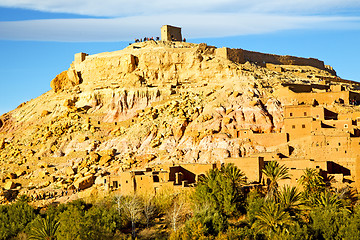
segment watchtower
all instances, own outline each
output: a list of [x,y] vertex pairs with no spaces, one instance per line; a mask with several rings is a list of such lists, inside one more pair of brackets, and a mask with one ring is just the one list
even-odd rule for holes
[[164,41],[182,41],[182,38],[181,29],[182,28],[169,25],[165,25],[161,27],[161,40]]

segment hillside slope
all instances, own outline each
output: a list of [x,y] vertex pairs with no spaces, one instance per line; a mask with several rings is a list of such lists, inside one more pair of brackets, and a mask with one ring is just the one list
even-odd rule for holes
[[[248,62],[241,63],[225,58],[216,48],[201,44],[150,41],[131,45],[120,51],[87,56],[79,54],[68,70],[61,73],[51,82],[52,90],[0,117],[0,165],[2,182],[0,186],[6,189],[16,189],[22,193],[30,192],[34,193],[65,190],[86,182],[95,189],[100,186],[93,183],[97,177],[149,165],[183,163],[209,163],[229,157],[245,157],[255,153],[272,152],[281,146],[250,141],[251,139],[234,137],[234,130],[249,129],[256,133],[279,133],[283,131],[284,117],[283,105],[294,104],[295,100],[284,97],[281,90],[290,84],[317,84],[324,79],[340,80],[331,71],[310,66],[261,64]],[[8,199],[4,191],[3,202]]]

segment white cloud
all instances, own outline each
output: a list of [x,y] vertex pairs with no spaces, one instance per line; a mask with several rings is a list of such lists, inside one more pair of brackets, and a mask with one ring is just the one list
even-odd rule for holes
[[[182,26],[185,37],[194,38],[219,37],[252,34],[258,34],[284,30],[298,29],[331,28],[346,28],[359,29],[360,22],[359,17],[340,16],[342,12],[360,11],[360,0],[354,0],[254,0],[184,0],[180,1],[156,0],[149,1],[139,0],[47,0],[1,0],[0,6],[9,7],[17,7],[50,12],[57,12],[81,14],[91,16],[104,16],[109,18],[100,19],[96,18],[52,19],[0,22],[0,39],[15,40],[62,41],[124,41],[144,36],[158,36],[160,25],[167,24]],[[326,14],[330,9],[333,15]]]
[[315,17],[281,16],[266,14],[229,14],[221,13],[208,14],[188,14],[144,16],[103,19],[52,19],[0,22],[0,39],[9,40],[61,41],[127,41],[146,36],[159,36],[161,25],[168,24],[182,27],[184,37],[189,38],[225,37],[230,36],[267,33],[277,31],[295,29],[334,28],[344,28],[352,23],[351,27],[360,29],[360,17]]
[[1,0],[0,6],[5,7],[13,7],[44,11],[49,12],[57,12],[81,14],[93,16],[99,16],[118,17],[138,15],[152,15],[168,13],[176,14],[214,12],[263,13],[288,13],[305,14],[320,13],[325,14],[330,11],[334,13],[338,12],[349,11],[360,8],[360,0],[270,0],[210,0],[183,0],[179,1],[163,0],[104,0],[34,0]]

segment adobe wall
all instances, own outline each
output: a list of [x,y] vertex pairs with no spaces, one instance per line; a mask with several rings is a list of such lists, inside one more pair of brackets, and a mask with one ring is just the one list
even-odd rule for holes
[[228,163],[232,163],[237,167],[244,173],[247,178],[247,182],[250,183],[256,182],[260,183],[261,182],[262,174],[261,170],[263,169],[264,165],[264,158],[262,157],[243,157],[241,158],[228,158],[224,159],[224,163],[226,164]]
[[355,181],[355,185],[358,191],[360,191],[360,157],[357,157],[355,160],[355,172],[354,176],[355,175],[354,179]]
[[154,176],[146,174],[148,175],[136,175],[135,178],[135,191],[138,193],[148,194],[152,194],[154,193],[153,178],[153,177]]
[[311,135],[311,132],[319,130],[321,127],[321,121],[319,120],[315,120],[311,117],[303,117],[301,118],[288,118],[284,119],[284,131],[289,134],[289,140],[292,140],[298,138],[305,137]]
[[87,53],[79,52],[81,53],[76,53],[74,56],[74,64],[75,69],[80,68],[78,67],[81,62],[85,61],[85,60],[88,55]]
[[182,180],[186,180],[188,184],[189,183],[194,183],[198,180],[198,176],[203,174],[205,175],[210,169],[214,169],[216,168],[216,164],[180,164],[182,165],[171,167],[170,168],[169,181],[175,181],[176,179],[176,173],[181,172],[182,174]]
[[351,112],[349,113],[339,113],[338,115],[338,119],[341,120],[347,120],[349,119],[358,120],[356,121],[360,120],[360,112]]
[[256,52],[239,49],[221,48],[216,50],[217,55],[228,59],[235,62],[242,64],[248,61],[257,63],[264,66],[268,63],[279,65],[293,65],[308,66],[312,66],[324,70],[328,70],[325,67],[324,62],[317,59],[311,58],[303,58],[292,56],[285,56]]
[[182,39],[181,28],[169,25],[165,25],[161,27],[161,40],[164,41],[182,41]]
[[230,129],[229,131],[233,138],[242,138],[240,139],[248,138],[254,141],[263,146],[268,147],[276,146],[282,144],[286,143],[288,141],[288,137],[286,133],[255,133],[250,129]]
[[360,140],[356,140],[352,143],[353,139],[349,135],[337,136],[313,135],[315,136],[311,136],[311,142],[309,147],[305,149],[306,151],[305,155],[310,158],[317,160],[322,160],[331,162],[335,163],[332,169],[335,169],[334,166],[337,165],[337,172],[331,172],[331,169],[329,169],[329,173],[342,173],[345,175],[353,175],[355,171],[355,159],[358,155],[357,151]]
[[322,84],[317,84],[311,83],[311,84],[287,83],[283,83],[281,84],[283,87],[287,87],[292,91],[297,93],[308,92],[325,92],[329,91],[330,87],[330,86]]
[[256,134],[257,133],[250,135],[249,138],[250,138],[257,143],[265,147],[270,147],[279,145],[284,144],[288,142],[288,134],[286,133],[266,133]]
[[277,153],[278,152],[260,152],[262,153],[257,153],[251,154],[250,158],[251,157],[261,157],[264,159],[264,163],[265,162],[271,161],[278,160],[280,159]]
[[121,192],[124,194],[131,194],[135,192],[135,182],[133,176],[131,172],[124,172],[120,174],[120,181],[119,183],[121,187]]
[[323,107],[314,107],[311,105],[293,105],[289,106],[285,106],[284,109],[284,118],[291,118],[302,117],[306,117],[310,116],[315,118],[318,119],[324,120],[325,118],[325,111]]
[[328,167],[328,163],[325,161],[316,161],[309,159],[301,159],[285,158],[287,159],[278,160],[279,165],[284,165],[289,169],[289,173],[292,177],[289,179],[282,180],[279,182],[279,186],[283,186],[287,185],[294,186],[299,186],[298,181],[303,174],[305,169],[308,168],[319,169],[317,170],[327,172]]
[[309,104],[309,105],[313,104],[315,99],[319,104],[332,104],[335,102],[346,104],[350,104],[350,99],[353,99],[357,101],[360,101],[360,94],[359,94],[355,92],[348,91],[334,92],[322,92],[318,93],[312,92],[306,93],[308,92],[302,93],[296,93],[287,88],[283,88],[285,89],[278,90],[277,93],[280,97],[281,99],[285,99],[288,101],[294,101],[301,104]]
[[352,132],[353,128],[353,121],[351,120],[323,120],[323,123],[327,125],[328,126],[333,127],[337,129],[344,130],[344,131],[351,130]]
[[327,162],[325,161],[316,161],[308,159],[301,159],[285,158],[287,159],[278,160],[279,164],[285,165],[285,166],[289,168],[289,170],[296,170],[294,169],[300,170],[304,170],[307,168],[314,168],[321,169],[325,171],[327,171]]

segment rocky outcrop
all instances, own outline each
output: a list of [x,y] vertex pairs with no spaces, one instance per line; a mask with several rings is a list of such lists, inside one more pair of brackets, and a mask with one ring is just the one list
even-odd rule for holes
[[90,187],[94,184],[95,180],[95,177],[92,175],[88,176],[85,177],[81,178],[80,178],[74,182],[74,185],[76,189],[83,190]]
[[68,71],[64,71],[58,75],[51,81],[50,86],[55,92],[55,93],[60,91],[64,89],[70,88],[77,85],[81,83],[81,80],[78,75],[75,69],[69,69]]

